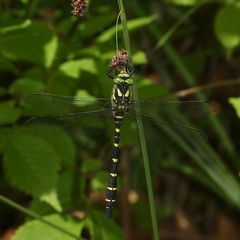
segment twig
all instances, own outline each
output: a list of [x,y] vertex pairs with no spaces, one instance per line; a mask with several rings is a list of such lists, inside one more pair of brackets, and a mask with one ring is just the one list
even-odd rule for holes
[[228,80],[220,81],[215,83],[205,84],[207,85],[198,86],[190,88],[189,88],[175,92],[173,95],[179,97],[184,97],[204,91],[209,91],[209,90],[221,87],[227,86],[236,85],[240,84],[240,79],[235,79],[237,80]]

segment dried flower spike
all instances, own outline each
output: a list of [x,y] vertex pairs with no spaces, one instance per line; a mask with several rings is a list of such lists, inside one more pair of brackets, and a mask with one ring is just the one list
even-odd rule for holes
[[73,7],[72,13],[76,18],[81,17],[84,15],[87,5],[86,0],[72,0],[71,6]]
[[113,56],[111,60],[110,65],[111,67],[117,70],[120,70],[128,65],[128,52],[125,50],[123,49],[119,51],[114,55]]

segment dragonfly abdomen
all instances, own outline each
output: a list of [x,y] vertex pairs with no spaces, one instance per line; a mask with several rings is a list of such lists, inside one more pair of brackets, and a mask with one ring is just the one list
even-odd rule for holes
[[123,115],[118,115],[120,116],[115,116],[115,125],[114,138],[112,155],[112,159],[110,171],[109,181],[107,186],[106,197],[106,213],[108,217],[111,217],[112,213],[112,210],[115,204],[116,200],[117,183],[117,179],[119,160],[120,151],[119,149],[120,135],[120,131],[123,118]]

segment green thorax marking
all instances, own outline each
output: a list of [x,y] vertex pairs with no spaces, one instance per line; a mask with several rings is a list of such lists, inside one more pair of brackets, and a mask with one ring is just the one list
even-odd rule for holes
[[112,94],[112,98],[111,96],[112,101],[112,105],[113,113],[114,116],[123,116],[125,112],[126,112],[131,101],[132,96],[131,87],[132,83],[133,85],[133,81],[131,78],[130,74],[129,74],[125,71],[121,71],[114,79],[114,84]]

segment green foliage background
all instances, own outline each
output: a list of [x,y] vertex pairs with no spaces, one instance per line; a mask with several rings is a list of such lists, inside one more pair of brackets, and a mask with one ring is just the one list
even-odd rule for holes
[[[0,222],[0,231],[1,235],[10,226],[21,225],[13,238],[14,240],[31,239],[73,239],[74,235],[94,239],[127,239],[127,234],[120,220],[122,216],[118,206],[115,211],[114,222],[104,217],[104,193],[107,181],[111,142],[111,127],[105,125],[103,137],[90,138],[78,129],[74,134],[56,125],[46,124],[27,129],[23,124],[28,118],[22,97],[30,93],[43,92],[76,97],[110,97],[113,82],[105,77],[110,58],[116,52],[115,39],[115,21],[119,10],[116,1],[89,1],[86,16],[78,20],[72,18],[70,2],[37,0],[7,1],[1,0],[0,5],[1,14],[0,19],[0,144],[1,164],[0,187],[1,195],[13,200],[42,217],[42,219],[54,224],[69,233],[66,234],[43,223],[38,219],[24,222],[21,215],[4,204],[0,204],[0,215],[9,220]],[[133,0],[124,3],[127,10],[128,28],[130,32],[133,63],[136,69],[135,78],[140,99],[145,99],[165,96],[183,88],[212,83],[215,71],[221,68],[220,62],[224,62],[226,79],[236,80],[236,86],[239,86],[238,74],[240,35],[239,29],[240,7],[238,1],[205,1],[187,0],[143,1]],[[237,91],[230,91],[222,96],[211,91],[207,92],[208,98],[227,108],[213,114],[206,110],[204,119],[197,121],[198,127],[206,130],[210,141],[204,141],[202,137],[186,139],[186,134],[168,129],[162,130],[167,137],[166,139],[153,134],[149,145],[150,163],[154,185],[162,181],[168,182],[169,177],[163,178],[162,175],[173,173],[177,178],[184,177],[195,184],[201,193],[193,191],[192,195],[188,194],[190,205],[196,207],[211,199],[218,211],[238,213],[240,206],[240,188],[238,174],[240,165],[238,148],[239,116],[240,102]],[[128,221],[139,231],[147,232],[151,239],[151,227],[142,161],[137,139],[137,131],[130,135],[127,128],[122,141],[123,151],[127,154],[131,171],[130,178],[126,186],[126,175],[120,179],[120,186],[132,190],[141,196],[139,201],[130,204],[132,222]],[[154,188],[158,219],[162,222],[172,219],[177,202],[171,203],[162,196],[175,195],[177,190],[163,190],[156,185]],[[120,26],[118,30],[120,46],[124,46]],[[206,96],[198,92],[194,97],[205,101]],[[98,127],[97,119],[92,119],[93,123],[94,127]],[[80,213],[81,218],[74,218],[74,212]],[[137,126],[129,126],[130,133]],[[177,118],[182,116],[176,112]]]

